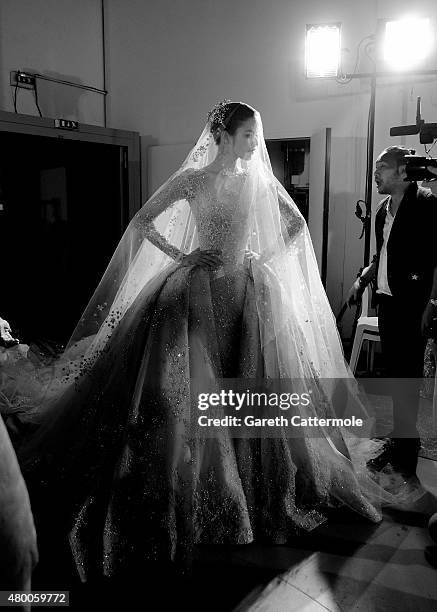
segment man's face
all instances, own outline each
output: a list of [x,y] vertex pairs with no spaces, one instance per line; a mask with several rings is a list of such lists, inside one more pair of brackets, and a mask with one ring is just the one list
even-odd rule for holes
[[374,175],[378,193],[382,194],[389,195],[401,190],[405,189],[406,184],[404,180],[405,176],[405,165],[397,166],[395,162],[390,160],[380,160],[380,157],[376,161],[376,167]]

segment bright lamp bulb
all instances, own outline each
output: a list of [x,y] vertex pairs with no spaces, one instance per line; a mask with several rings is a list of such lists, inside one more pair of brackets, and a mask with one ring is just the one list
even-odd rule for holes
[[306,35],[306,76],[310,78],[325,77],[335,77],[338,73],[340,54],[340,26],[338,25],[308,25]]
[[430,21],[428,18],[407,18],[397,21],[390,21],[386,23],[384,46],[384,59],[393,68],[399,70],[408,69],[425,59],[430,52],[432,47],[432,37]]

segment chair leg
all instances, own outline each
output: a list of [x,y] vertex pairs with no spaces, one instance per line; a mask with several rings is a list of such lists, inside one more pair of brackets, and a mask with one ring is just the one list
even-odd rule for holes
[[361,329],[356,329],[351,356],[349,364],[351,370],[354,375],[355,373],[359,355],[361,350],[363,333]]
[[365,340],[366,344],[366,375],[368,374],[370,370],[371,354],[371,343],[369,339],[367,339]]
[[366,360],[367,366],[367,373],[373,372],[374,364],[374,357],[375,341],[371,339],[367,338],[366,339],[366,354],[367,362]]
[[375,342],[373,341],[369,344],[371,344],[370,363],[370,370],[373,374],[374,367],[374,363],[375,347]]

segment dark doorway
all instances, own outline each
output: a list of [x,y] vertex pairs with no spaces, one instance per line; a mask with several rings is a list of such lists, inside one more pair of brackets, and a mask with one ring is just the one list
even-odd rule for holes
[[309,138],[302,139],[275,139],[267,140],[266,144],[275,176],[282,184],[293,199],[307,222],[308,222],[309,206],[309,164],[310,142]]
[[2,132],[0,154],[0,252],[2,267],[0,314],[10,322],[14,332],[22,342],[29,343],[43,338],[52,342],[65,343],[71,334],[107,265],[127,222],[128,183],[124,175],[123,146],[16,133]]

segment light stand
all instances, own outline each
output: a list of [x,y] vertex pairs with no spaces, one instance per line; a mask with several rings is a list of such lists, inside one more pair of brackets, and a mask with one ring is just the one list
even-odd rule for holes
[[376,65],[372,72],[347,74],[343,77],[348,80],[359,78],[370,78],[370,95],[368,124],[367,143],[367,165],[366,169],[365,202],[364,233],[364,256],[363,267],[369,266],[370,258],[371,224],[372,193],[373,177],[374,132],[375,125],[376,91],[377,79],[390,77],[407,79],[412,76],[433,76],[437,75],[437,70],[405,71],[401,73],[397,72],[376,72]]

